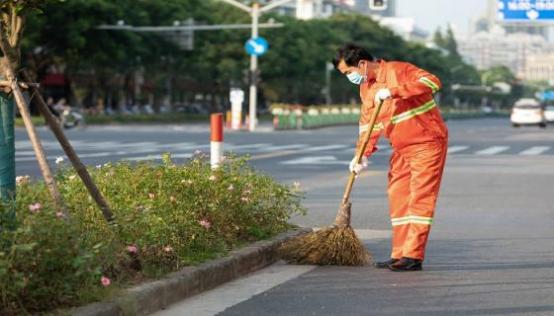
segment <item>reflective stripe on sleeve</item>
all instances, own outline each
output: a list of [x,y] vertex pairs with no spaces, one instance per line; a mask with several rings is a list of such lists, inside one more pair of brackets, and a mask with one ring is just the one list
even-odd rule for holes
[[[384,124],[381,122],[377,124],[373,127],[373,132],[377,132],[383,129],[384,129]],[[365,132],[369,129],[369,124],[364,124],[366,125],[360,125],[359,128],[359,134],[361,134]]]
[[433,82],[433,81],[426,77],[421,77],[418,81],[426,85],[431,88],[433,93],[437,92],[439,90],[439,86]]

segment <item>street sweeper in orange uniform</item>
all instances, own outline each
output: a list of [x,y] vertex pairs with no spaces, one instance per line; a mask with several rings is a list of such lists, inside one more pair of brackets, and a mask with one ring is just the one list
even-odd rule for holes
[[378,103],[384,101],[369,142],[360,164],[354,158],[350,164],[350,170],[358,174],[367,167],[369,156],[377,149],[376,145],[380,135],[384,135],[389,141],[393,150],[390,160],[390,168],[388,176],[388,192],[392,232],[392,250],[389,260],[373,263],[378,268],[387,268],[393,271],[416,271],[421,270],[430,229],[432,224],[447,152],[447,129],[433,96],[441,87],[441,83],[436,76],[407,62],[377,60],[365,49],[354,44],[346,44],[339,49],[333,61],[335,68],[347,77],[351,82],[360,86],[360,96],[362,101],[361,116],[359,122],[359,140],[367,132],[369,120]]

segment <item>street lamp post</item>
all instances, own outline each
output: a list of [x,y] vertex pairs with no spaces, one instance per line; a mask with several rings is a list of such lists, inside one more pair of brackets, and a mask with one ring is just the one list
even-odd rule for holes
[[[284,0],[273,2],[261,8],[257,1],[252,2],[252,7],[247,6],[244,4],[235,0],[220,0],[234,6],[250,14],[252,18],[252,30],[251,34],[252,38],[257,38],[259,34],[258,30],[259,26],[259,16],[265,12],[266,12],[293,0]],[[252,53],[250,60],[250,76],[249,99],[249,131],[255,131],[256,126],[257,93],[257,81],[258,59],[256,55]]]
[[[257,109],[257,79],[258,58],[256,54],[252,54],[250,64],[250,76],[249,99],[249,125],[248,127],[249,131],[254,131],[256,127],[257,115],[256,111]],[[259,14],[259,3],[254,2],[252,6],[252,27],[251,38],[257,38],[259,34],[258,30]]]

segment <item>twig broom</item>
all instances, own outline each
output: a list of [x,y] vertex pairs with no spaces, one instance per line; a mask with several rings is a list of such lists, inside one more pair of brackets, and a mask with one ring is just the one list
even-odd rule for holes
[[[349,177],[343,197],[342,202],[335,219],[334,224],[328,227],[297,237],[285,242],[279,249],[280,256],[289,263],[304,264],[327,265],[336,265],[359,266],[367,264],[371,259],[371,255],[358,238],[354,230],[351,226],[351,203],[349,200],[353,185],[356,178],[356,173],[352,171]],[[356,154],[357,163],[360,163],[364,152],[368,144],[377,118],[382,106],[383,100],[376,107],[371,117],[368,130],[363,138],[362,145]]]

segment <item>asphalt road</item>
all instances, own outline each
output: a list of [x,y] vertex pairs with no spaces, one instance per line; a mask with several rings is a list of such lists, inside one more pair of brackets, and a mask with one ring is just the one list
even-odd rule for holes
[[[358,268],[336,267],[306,267],[278,264],[174,306],[159,315],[343,315],[554,315],[554,126],[543,129],[533,127],[512,129],[506,119],[479,119],[449,122],[450,136],[449,153],[442,187],[423,272],[397,273],[365,267]],[[355,125],[306,131],[271,132],[266,127],[255,133],[231,132],[225,135],[225,147],[239,153],[251,154],[254,167],[288,184],[298,180],[306,193],[305,205],[309,208],[308,216],[293,219],[295,223],[307,226],[325,226],[333,221],[348,174],[346,168],[353,154],[353,143],[357,133]],[[156,158],[161,152],[170,151],[179,159],[185,159],[194,149],[207,150],[209,142],[208,129],[201,125],[182,126],[118,127],[91,127],[84,131],[72,130],[68,134],[86,163],[94,165],[121,159],[136,160]],[[390,223],[387,215],[386,178],[389,151],[385,144],[373,158],[370,170],[356,182],[353,197],[353,224],[362,239],[378,260],[388,256]],[[38,175],[36,163],[23,131],[17,131],[17,174]],[[52,163],[62,153],[45,128],[40,131]]]

